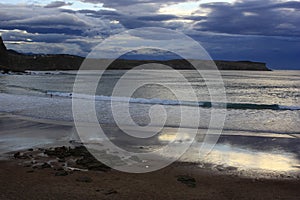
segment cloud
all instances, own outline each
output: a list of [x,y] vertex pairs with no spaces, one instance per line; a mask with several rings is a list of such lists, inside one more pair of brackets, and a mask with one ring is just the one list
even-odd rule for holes
[[177,19],[178,17],[174,15],[170,15],[156,14],[157,15],[153,15],[143,16],[137,17],[137,20],[148,21],[164,21],[173,19]]
[[[85,27],[90,25],[85,21],[81,19],[77,16],[72,14],[62,13],[57,14],[59,15],[49,15],[35,16],[30,18],[24,19],[15,20],[11,20],[8,24],[20,25],[24,25],[43,26],[69,26],[67,27],[74,26],[83,26]],[[5,25],[6,25],[6,23],[2,23]]]
[[299,12],[300,6],[300,2],[290,2],[272,1],[268,0],[263,2],[261,1],[255,0],[253,1],[238,1],[232,4],[226,3],[210,3],[201,5],[198,14],[203,9],[209,10],[205,20],[200,21],[194,25],[194,30],[208,31],[220,33],[225,33],[247,35],[255,35],[298,36],[300,35],[300,17]]
[[140,4],[156,4],[160,5],[165,4],[171,4],[183,2],[189,2],[198,1],[196,0],[189,0],[185,1],[181,0],[167,0],[163,1],[159,0],[117,0],[119,1],[104,0],[98,1],[100,0],[81,0],[82,2],[86,2],[98,4],[99,2],[104,3],[104,6],[112,8],[124,7],[134,5],[136,6]]
[[[66,53],[84,56],[96,45],[100,43],[106,37],[124,30],[123,26],[115,22],[111,23],[112,20],[108,17],[102,18],[88,16],[87,12],[79,12],[57,8],[53,8],[34,5],[11,5],[1,4],[0,21],[0,32],[4,40],[8,44],[8,48],[12,48],[21,52],[34,53]],[[42,48],[43,45],[46,48]]]
[[72,5],[72,3],[61,1],[54,1],[50,3],[43,7],[46,8],[59,8],[60,7]]
[[171,5],[187,2],[199,2],[199,0],[163,0],[165,1],[159,0],[114,0],[116,1],[108,0],[100,0],[102,1],[94,0],[80,0],[83,2],[93,3],[96,4],[103,3],[103,7],[110,8],[114,9],[123,14],[132,16],[149,15],[157,14],[161,8]]
[[21,42],[17,43],[11,42],[6,42],[6,46],[10,49],[13,49],[19,52],[26,53],[35,53],[40,54],[41,52],[45,54],[54,54],[59,53],[63,54],[82,55],[83,53],[78,45],[79,44],[74,43],[70,44],[57,43],[33,42],[27,43],[29,42]]
[[[298,66],[300,59],[295,54],[300,51],[300,44],[299,40],[300,32],[300,1],[268,0],[264,1],[254,0],[248,0],[230,1],[233,3],[203,3],[197,0],[168,0],[164,1],[158,0],[82,0],[54,1],[47,4],[40,0],[33,4],[1,4],[0,19],[0,31],[5,41],[10,41],[9,47],[25,52],[50,53],[70,53],[84,56],[90,52],[92,48],[108,37],[121,32],[127,29],[147,27],[161,27],[183,32],[201,43],[215,59],[225,59],[267,61],[273,66],[279,63],[287,63],[291,66]],[[161,8],[166,8],[168,12],[161,12]],[[85,7],[83,2],[92,3]],[[185,10],[186,9],[190,12],[180,12]],[[39,46],[35,50],[34,46]]]
[[[56,8],[45,8],[41,6],[33,5],[11,5],[1,4],[1,10],[0,27],[3,29],[15,29],[26,30],[27,32],[38,33],[57,33],[69,35],[76,35],[81,36],[93,29],[96,35],[107,35],[115,32],[123,28],[121,24],[110,24],[111,20],[109,16],[105,17],[97,17],[89,15],[93,11],[85,12],[79,12],[68,10]],[[101,33],[96,33],[95,30],[102,31]]]

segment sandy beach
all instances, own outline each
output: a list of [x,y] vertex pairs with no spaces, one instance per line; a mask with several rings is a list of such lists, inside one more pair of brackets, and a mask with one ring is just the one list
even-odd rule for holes
[[[140,174],[123,173],[109,168],[93,159],[83,147],[69,143],[72,136],[72,129],[70,124],[63,125],[44,120],[36,121],[31,121],[27,118],[10,115],[2,114],[2,128],[1,138],[7,140],[6,146],[2,145],[2,161],[0,161],[0,177],[1,181],[0,188],[1,192],[0,199],[92,199],[298,199],[299,195],[300,176],[296,177],[291,177],[280,174],[266,178],[256,175],[243,176],[237,173],[236,168],[232,167],[212,169],[212,165],[199,167],[199,163],[181,162],[176,162],[167,167],[155,172]],[[16,139],[14,141],[8,140],[8,136]],[[10,130],[14,132],[17,135],[11,135]],[[61,147],[62,143],[69,147]],[[13,152],[6,152],[15,148]],[[27,149],[31,146],[35,147]]]
[[[300,194],[299,189],[300,181],[299,176],[290,176],[284,173],[274,172],[269,176],[264,177],[260,174],[241,173],[236,167],[227,167],[210,164],[202,165],[190,162],[176,162],[167,167],[155,172],[140,174],[133,174],[120,172],[105,166],[92,158],[83,147],[70,143],[73,136],[71,124],[56,124],[52,121],[40,120],[31,120],[25,117],[18,117],[2,113],[1,123],[7,126],[1,126],[1,136],[2,142],[6,140],[6,146],[2,146],[2,161],[0,161],[1,199],[73,199],[298,199]],[[9,141],[8,137],[16,139]],[[32,137],[36,138],[35,144]],[[15,132],[13,136],[11,131]]]
[[[220,175],[204,169],[200,170],[191,164],[175,163],[164,169],[152,173],[140,174],[129,174],[111,170],[106,172],[98,171],[74,171],[67,174],[57,175],[57,171],[51,168],[35,169],[21,165],[20,160],[3,161],[0,162],[0,176],[1,182],[0,187],[1,191],[0,198],[4,200],[17,199],[36,199],[40,200],[45,199],[196,199],[281,199],[298,199],[300,194],[299,188],[300,180],[244,178],[231,175]],[[192,185],[188,184],[192,181]]]
[[[178,121],[176,111],[177,105],[164,105],[169,114],[168,123],[154,136],[146,139],[128,137],[114,122],[114,118],[109,111],[110,105],[107,97],[103,96],[95,103],[98,121],[108,137],[93,137],[94,131],[86,132],[85,144],[93,143],[103,146],[108,139],[118,146],[131,152],[152,152],[172,142],[174,145],[170,155],[174,155],[179,145],[193,141],[192,145],[183,155],[170,165],[157,171],[141,174],[130,174],[111,169],[91,157],[80,145],[83,140],[78,135],[73,119],[71,91],[74,75],[68,74],[6,75],[0,79],[2,85],[0,117],[0,199],[142,199],[298,199],[300,180],[300,155],[299,112],[295,96],[282,100],[281,96],[274,98],[274,94],[281,83],[278,78],[285,80],[292,75],[281,72],[260,74],[251,72],[224,72],[228,86],[231,102],[252,102],[250,108],[248,103],[239,103],[237,107],[231,107],[227,111],[226,121],[222,133],[210,153],[203,158],[199,153],[207,128],[210,108],[200,108],[202,117],[199,127],[181,126],[181,138],[176,138]],[[157,103],[157,99],[149,104],[142,104],[138,98],[130,104],[133,119],[146,125],[148,121],[148,109]],[[240,99],[240,92],[248,91],[251,87],[254,96],[242,96],[247,99]],[[144,167],[152,167],[152,159],[141,161]],[[285,85],[291,89],[298,83],[291,80]],[[261,86],[253,88],[258,79],[267,90],[261,90]],[[119,75],[116,71],[106,77],[108,81]],[[183,72],[194,80],[193,74],[187,71]],[[247,81],[239,80],[240,76],[248,76]],[[135,133],[139,133],[135,127],[127,127]],[[197,130],[197,135],[194,139],[190,133]],[[278,94],[285,94],[286,89],[282,88]],[[261,105],[273,105],[274,101],[278,106],[265,107]],[[176,84],[173,79],[161,79]],[[274,81],[265,82],[265,76]],[[187,122],[194,116],[188,115]],[[187,106],[191,111],[196,107]],[[242,88],[236,89],[237,83]],[[279,85],[274,87],[274,82]],[[46,80],[47,84],[41,84]],[[199,93],[205,92],[199,89]],[[210,134],[216,134],[213,130]]]

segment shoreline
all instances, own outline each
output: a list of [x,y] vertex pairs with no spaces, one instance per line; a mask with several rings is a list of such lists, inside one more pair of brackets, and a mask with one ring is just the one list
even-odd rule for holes
[[[265,143],[274,148],[289,141],[297,144],[299,138],[288,135],[284,136],[280,135],[261,135],[263,136],[254,135],[232,133],[229,135],[221,135],[219,141],[210,155],[203,160],[200,160],[195,157],[198,154],[193,146],[175,163],[183,163],[196,166],[201,170],[205,169],[220,175],[232,175],[241,177],[275,179],[300,179],[300,166],[298,161],[289,154],[288,151],[284,154],[279,154],[275,152],[271,153],[263,149],[254,150],[249,151],[249,147],[243,145],[259,141],[265,141]],[[79,145],[80,139],[76,134],[76,130],[72,122],[63,122],[45,119],[37,119],[29,117],[5,113],[0,113],[0,123],[6,125],[0,127],[0,144],[3,144],[0,150],[1,158],[0,160],[7,161],[11,160],[13,153],[26,151],[27,149],[50,148],[64,146],[74,147]],[[133,150],[141,151],[155,150],[155,146],[159,146],[167,144],[168,140],[173,138],[173,128],[165,128],[163,132],[158,137],[161,141],[156,140],[137,145],[133,143],[128,143],[128,141],[120,135],[120,130],[115,127],[109,125],[105,125],[107,130],[113,132],[111,136],[112,140],[117,142],[122,147],[129,147]],[[263,162],[261,167],[267,167],[267,168],[255,169],[255,165],[249,168],[245,168],[235,162],[244,162],[249,165],[254,165],[244,159],[256,159],[255,163],[258,162]],[[227,142],[237,143],[228,150]],[[281,171],[279,170],[289,167],[295,171]],[[224,162],[219,162],[223,159],[222,157],[231,159]],[[268,169],[266,163],[275,170]],[[244,141],[240,144],[235,142],[239,141]],[[291,162],[288,166],[286,162]],[[149,145],[153,147],[148,149]],[[283,145],[282,148],[288,148]],[[272,160],[266,160],[270,157]],[[119,139],[115,140],[116,136]]]
[[[157,171],[141,174],[132,174],[121,172],[105,167],[101,164],[97,164],[92,161],[83,162],[81,157],[83,149],[73,155],[68,156],[64,153],[59,153],[62,145],[75,147],[79,145],[69,143],[73,130],[71,124],[60,124],[50,120],[31,121],[27,118],[1,113],[2,124],[0,137],[11,136],[16,139],[17,144],[28,141],[23,138],[31,140],[35,137],[35,142],[41,140],[40,144],[32,148],[30,141],[26,147],[6,153],[6,160],[0,160],[0,177],[1,181],[0,188],[1,192],[0,199],[68,199],[137,199],[233,199],[298,199],[299,195],[300,174],[296,177],[290,177],[280,173],[260,174],[254,171],[241,171],[229,166],[214,165],[207,163],[198,163],[177,161],[167,167]],[[43,152],[48,152],[49,155],[45,156]],[[60,147],[55,153],[55,147]],[[81,160],[78,166],[76,160]],[[11,126],[15,129],[10,130]],[[242,136],[233,136],[238,138]]]
[[[62,168],[66,171],[81,171],[85,172],[92,171],[99,171],[92,168],[90,170],[87,165],[76,164],[76,160],[87,157],[91,165],[98,164],[106,170],[106,165],[97,160],[86,148],[85,146],[74,141],[70,141],[63,146],[58,146],[48,145],[16,151],[7,152],[5,158],[0,160],[0,162],[7,163],[14,163],[27,168],[30,167],[33,169],[42,169],[39,167],[46,163],[50,165],[46,168],[51,168],[57,171],[57,167]],[[206,162],[198,162],[178,160],[165,167],[157,171],[163,170],[170,167],[175,168],[185,166],[183,167],[193,169],[194,173],[207,173],[211,175],[220,176],[236,177],[254,180],[283,180],[300,181],[300,172],[294,174],[294,175],[265,170],[257,169],[248,170],[239,168],[232,166],[217,165],[217,164]],[[110,170],[119,171],[109,167]],[[118,171],[121,173],[128,173],[126,172]],[[71,156],[67,151],[70,150]],[[145,172],[149,174],[154,172]],[[105,157],[106,153],[103,154]]]

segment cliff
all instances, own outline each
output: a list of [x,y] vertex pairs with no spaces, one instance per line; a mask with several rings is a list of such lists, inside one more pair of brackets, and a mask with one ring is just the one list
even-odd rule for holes
[[0,35],[0,69],[4,67],[9,65],[8,60],[7,50],[5,45],[4,44],[2,39]]
[[0,38],[0,69],[7,71],[15,71],[20,72],[18,71],[33,70],[71,70],[79,68],[84,58],[78,56],[68,55],[45,55],[41,54],[33,55],[28,55],[19,53],[12,50],[7,50],[5,46],[1,37]]
[[[23,54],[16,52],[12,50],[7,50],[0,35],[0,70],[7,71],[23,72],[27,70],[37,71],[50,70],[78,70],[82,63],[85,58],[77,56],[62,54],[41,54],[31,55]],[[195,69],[185,60],[169,60],[165,61],[145,60],[132,60],[118,59],[113,62],[108,69],[130,69],[133,67],[143,64],[155,63],[159,63],[170,66],[175,69],[184,69],[188,70],[191,69]],[[253,62],[247,61],[215,61],[215,62],[219,70],[256,70],[265,71],[269,70],[264,63]],[[203,69],[209,69],[209,65],[212,61],[198,61],[194,60],[193,63],[194,65],[195,63]],[[107,62],[107,60],[97,60],[97,63],[101,64],[101,62]]]

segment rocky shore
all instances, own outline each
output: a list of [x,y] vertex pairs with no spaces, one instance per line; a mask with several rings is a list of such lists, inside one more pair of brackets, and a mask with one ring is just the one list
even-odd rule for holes
[[95,159],[88,151],[84,146],[78,146],[73,148],[69,147],[62,146],[62,147],[51,148],[47,149],[40,148],[35,150],[31,149],[21,152],[16,152],[13,157],[18,160],[23,160],[22,165],[36,169],[51,168],[58,173],[55,175],[61,175],[59,174],[67,175],[71,171],[88,171],[86,170],[102,171],[106,172],[106,171],[110,170],[110,167],[106,166]]

